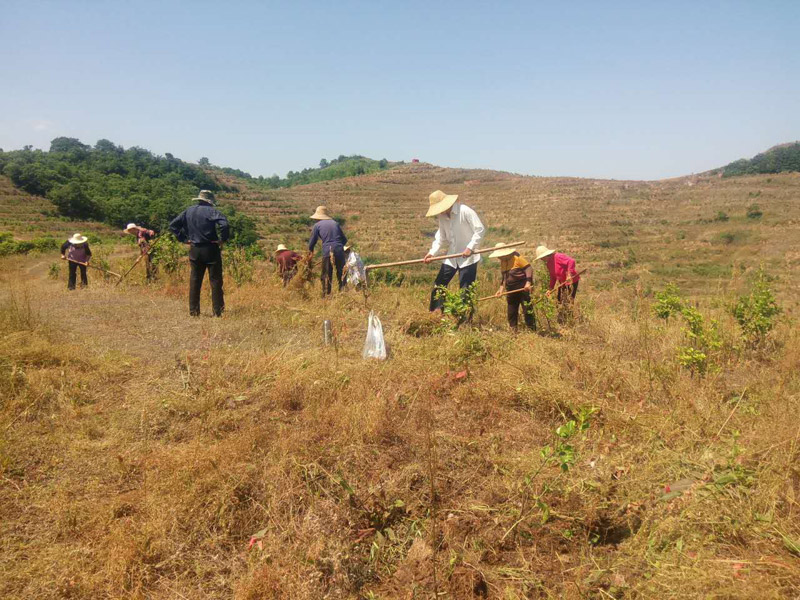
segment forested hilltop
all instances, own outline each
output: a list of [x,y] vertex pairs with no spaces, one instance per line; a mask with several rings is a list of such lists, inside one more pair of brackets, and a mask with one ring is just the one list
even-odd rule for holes
[[269,189],[285,188],[354,176],[362,175],[388,169],[403,163],[399,162],[390,162],[386,159],[376,160],[360,155],[341,155],[337,158],[329,160],[324,158],[320,160],[319,167],[302,169],[302,171],[289,171],[284,179],[276,175],[266,178],[262,176],[254,177],[249,173],[240,170],[227,167],[214,167],[206,157],[200,159],[199,164],[204,167],[209,167],[218,169],[225,174],[249,180],[249,182]]
[[722,173],[725,177],[741,175],[762,174],[772,174],[791,171],[800,173],[800,141],[776,146],[749,159],[741,159],[733,162],[722,168]]

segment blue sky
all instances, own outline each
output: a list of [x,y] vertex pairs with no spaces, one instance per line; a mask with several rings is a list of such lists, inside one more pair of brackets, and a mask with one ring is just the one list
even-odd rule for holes
[[392,160],[422,160],[446,166],[494,168],[528,174],[650,179],[700,172],[758,152],[778,143],[800,139],[800,1],[720,2],[346,2],[48,2],[3,0],[0,9],[0,147],[9,150],[28,144],[46,149],[54,136],[67,135],[91,144],[104,137],[126,147],[136,145],[192,161],[206,155],[213,163],[267,176],[316,165],[320,158],[356,153]]

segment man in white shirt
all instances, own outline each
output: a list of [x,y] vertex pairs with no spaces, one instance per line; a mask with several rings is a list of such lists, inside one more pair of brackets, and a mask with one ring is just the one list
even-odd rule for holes
[[438,189],[429,196],[430,206],[426,216],[438,216],[438,229],[431,247],[424,259],[428,264],[440,250],[444,249],[447,254],[461,253],[461,257],[448,259],[443,262],[434,284],[429,311],[442,310],[443,300],[436,298],[438,286],[447,287],[455,274],[459,273],[459,287],[463,290],[475,282],[478,264],[481,258],[480,254],[473,254],[479,247],[484,234],[484,226],[474,210],[457,201],[459,195],[448,195]]

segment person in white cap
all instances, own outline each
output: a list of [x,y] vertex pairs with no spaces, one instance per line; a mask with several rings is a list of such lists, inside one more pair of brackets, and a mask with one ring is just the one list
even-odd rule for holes
[[484,226],[474,210],[458,201],[458,195],[450,195],[438,190],[429,195],[429,207],[426,217],[437,216],[439,226],[428,254],[423,259],[428,264],[443,248],[448,255],[460,253],[462,257],[447,259],[442,263],[431,294],[429,311],[442,310],[443,300],[437,293],[439,287],[447,287],[455,274],[459,273],[459,286],[463,291],[475,282],[480,255],[473,252],[479,248],[484,233]]
[[79,267],[81,276],[81,288],[88,286],[87,268],[86,265],[90,262],[92,254],[88,242],[88,238],[76,232],[72,237],[67,240],[61,247],[61,260],[69,260],[68,290],[74,290],[76,286],[77,272]]
[[276,263],[278,268],[278,272],[283,281],[283,286],[286,287],[297,271],[297,263],[302,259],[301,255],[288,249],[284,244],[279,244],[276,249]]
[[129,234],[136,236],[138,245],[145,265],[147,281],[151,281],[155,275],[154,268],[150,260],[150,250],[151,246],[150,242],[156,235],[154,231],[137,225],[134,223],[129,223],[124,231]]

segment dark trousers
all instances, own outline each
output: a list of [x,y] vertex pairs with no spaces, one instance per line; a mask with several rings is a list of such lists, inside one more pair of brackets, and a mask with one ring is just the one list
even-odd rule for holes
[[518,328],[518,317],[519,311],[521,308],[526,326],[531,330],[535,331],[536,327],[535,318],[532,307],[530,305],[526,307],[525,305],[530,303],[531,297],[529,292],[521,292],[514,294],[507,295],[507,315],[509,326],[515,330]]
[[220,317],[224,309],[223,280],[223,269],[221,251],[218,245],[198,246],[193,245],[189,252],[189,256],[191,268],[189,294],[189,310],[191,316],[200,316],[200,296],[202,285],[206,270],[208,270],[209,280],[211,286],[213,314]]
[[69,273],[68,278],[68,290],[74,290],[76,286],[77,272],[78,268],[80,269],[81,279],[81,287],[85,287],[88,286],[87,270],[86,266],[77,264],[73,262],[68,262]]
[[574,299],[578,290],[579,281],[570,285],[564,286],[559,288],[557,292],[557,297],[559,302],[565,303]]
[[431,294],[429,311],[441,310],[443,306],[443,299],[437,297],[437,287],[447,287],[457,272],[459,275],[459,286],[462,291],[476,281],[478,262],[466,267],[458,268],[452,267],[443,263],[434,283],[434,288]]
[[[322,264],[322,273],[321,277],[322,285],[322,296],[330,294],[332,290],[333,268],[335,264],[336,271],[336,280],[338,283],[338,289],[341,291],[344,285],[342,279],[342,275],[345,263],[345,258],[344,251],[342,246],[336,246],[329,249],[323,249]],[[331,252],[333,255],[333,261],[331,261]]]

